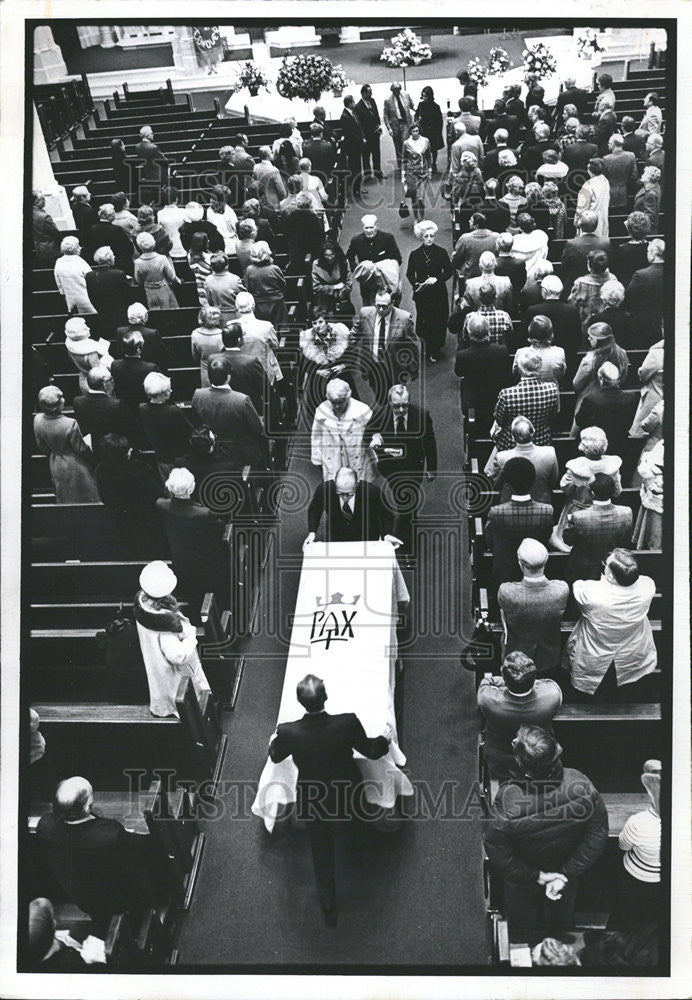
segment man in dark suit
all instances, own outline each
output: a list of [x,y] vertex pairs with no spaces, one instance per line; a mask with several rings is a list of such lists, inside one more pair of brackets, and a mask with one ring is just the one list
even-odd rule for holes
[[[508,143],[513,147],[518,141],[521,126],[518,117],[508,114],[505,101],[499,99],[494,103],[493,114],[487,123],[488,143],[491,148],[498,148],[498,138],[496,134],[498,130],[504,131],[508,134],[504,138],[504,146]],[[493,173],[487,176],[495,176]]]
[[171,402],[171,379],[159,372],[152,372],[144,379],[144,392],[147,400],[139,405],[138,413],[140,421],[149,444],[155,453],[161,480],[165,482],[173,466],[175,458],[186,451],[192,426],[185,412],[180,405]]
[[98,314],[99,335],[111,341],[115,338],[118,326],[126,321],[126,311],[130,302],[132,289],[124,272],[115,266],[115,257],[111,248],[104,246],[97,249],[94,255],[94,269],[85,275],[88,297]]
[[92,451],[96,454],[99,442],[104,435],[111,433],[123,435],[131,442],[136,438],[138,428],[131,410],[120,400],[113,397],[114,384],[110,371],[101,365],[91,369],[87,374],[88,394],[74,396],[73,403],[75,417],[83,436],[90,435]]
[[466,416],[472,408],[474,412],[474,436],[483,436],[489,433],[495,402],[500,391],[511,383],[512,379],[510,357],[506,344],[491,343],[489,327],[484,317],[473,317],[468,326],[469,347],[459,350],[456,357],[455,374],[463,380],[461,388],[462,407]]
[[403,491],[407,509],[398,511],[397,532],[401,536],[405,550],[410,549],[415,511],[410,511],[410,490],[414,490],[422,504],[422,484],[424,477],[428,481],[434,480],[437,470],[437,448],[432,419],[427,409],[410,403],[409,393],[405,385],[395,384],[388,392],[388,406],[377,408],[366,428],[364,441],[370,439],[370,446],[375,452],[379,471],[392,488],[395,507],[397,505],[398,489]]
[[[223,237],[217,228],[205,216],[206,208],[197,202],[188,202],[185,207],[188,221],[184,222],[179,231],[180,240],[185,250],[190,251],[192,238],[196,232],[204,233],[209,238],[209,249],[212,253],[225,250]],[[258,239],[264,239],[265,237],[258,233]],[[244,204],[243,209],[247,208]]]
[[310,159],[312,168],[311,172],[319,177],[325,185],[329,183],[335,166],[336,156],[336,148],[334,143],[325,139],[323,127],[318,122],[313,122],[310,126],[310,138],[303,143],[303,155]]
[[32,194],[32,228],[35,257],[40,266],[53,267],[60,254],[61,235],[52,217],[45,210],[45,197],[35,190]]
[[575,413],[574,419],[577,428],[594,427],[601,427],[608,440],[608,454],[622,456],[627,445],[629,428],[632,424],[640,393],[624,391],[620,386],[620,374],[618,368],[610,362],[604,362],[597,371],[598,384],[584,394]]
[[561,627],[570,592],[569,585],[563,580],[547,580],[545,569],[548,559],[548,551],[544,545],[533,538],[528,537],[521,542],[517,550],[517,557],[522,576],[519,582],[503,582],[498,590],[498,604],[505,632],[502,650],[504,656],[518,650],[531,657],[538,672],[543,675],[559,667],[562,646]]
[[564,541],[573,547],[568,562],[566,578],[570,583],[578,579],[599,580],[602,573],[602,563],[614,548],[630,546],[632,538],[633,513],[630,507],[612,504],[615,487],[612,477],[598,472],[589,486],[593,501],[592,505],[570,514],[563,535]]
[[313,109],[313,122],[310,124],[317,124],[321,126],[323,131],[323,138],[329,142],[334,142],[334,137],[331,125],[327,120],[326,111],[324,107],[320,105],[316,105]]
[[384,503],[380,489],[372,483],[358,480],[357,475],[352,469],[344,467],[338,470],[335,479],[319,483],[308,506],[308,534],[304,543],[304,548],[314,542],[322,516],[326,515],[325,535],[328,542],[386,540],[397,546],[402,542],[393,535],[393,513]]
[[112,204],[103,204],[98,211],[98,222],[90,227],[87,237],[87,251],[93,262],[95,252],[101,247],[109,246],[114,254],[114,266],[126,274],[131,276],[134,272],[133,265],[133,246],[132,242],[123,228],[114,224],[115,210]]
[[359,195],[361,187],[364,163],[368,145],[368,141],[355,110],[355,100],[352,95],[348,95],[344,97],[344,109],[340,118],[340,124],[342,131],[342,138],[341,147],[346,156],[350,178],[351,191],[354,196]]
[[391,734],[388,726],[385,734],[369,738],[355,713],[329,715],[324,708],[327,697],[323,681],[310,673],[297,684],[297,699],[307,714],[297,721],[279,724],[269,744],[269,756],[275,764],[291,755],[298,770],[298,814],[307,824],[321,908],[327,925],[333,928],[337,923],[337,912],[334,861],[334,821],[342,820],[351,812],[347,799],[360,781],[360,774],[353,758],[353,750],[370,759],[379,759],[388,752]]
[[150,126],[145,126],[140,129],[140,141],[135,148],[136,158],[141,162],[140,173],[140,202],[149,202],[159,198],[162,185],[167,184],[169,163],[166,157],[154,141],[154,135]]
[[174,572],[177,577],[180,594],[189,602],[191,620],[197,621],[206,592],[214,592],[222,608],[231,607],[229,551],[223,541],[224,519],[202,504],[191,499],[196,485],[193,474],[187,468],[173,468],[165,484],[170,498],[159,498],[156,503],[168,539]]
[[[492,133],[494,137],[494,147],[489,149],[484,158],[481,167],[484,179],[497,179],[498,175],[504,168],[500,167],[499,160],[500,153],[504,150],[510,149],[516,156],[516,149],[508,145],[509,141],[509,133],[507,129],[503,128],[496,128]],[[491,126],[496,123],[490,122]],[[483,209],[478,209],[481,211],[485,213]]]
[[625,151],[623,137],[618,133],[611,135],[609,142],[609,154],[603,157],[604,167],[604,173],[610,185],[609,213],[616,209],[625,210],[635,186],[639,173],[634,153]]
[[[366,84],[361,87],[361,99],[355,106],[355,112],[360,122],[361,128],[367,140],[367,145],[363,153],[363,171],[372,169],[372,173],[377,178],[382,180],[385,176],[381,170],[380,147],[380,137],[382,133],[382,125],[379,111],[372,95],[372,89],[370,85]],[[372,168],[369,166],[372,159]]]
[[495,275],[509,277],[512,285],[513,315],[516,315],[519,305],[521,293],[527,280],[526,267],[524,260],[518,260],[512,256],[513,236],[510,232],[501,231],[496,242],[496,249],[497,265],[495,269]]
[[507,114],[516,117],[522,125],[526,123],[527,119],[526,108],[524,103],[519,96],[521,92],[521,84],[504,86],[502,98],[505,102]]
[[517,559],[517,549],[524,538],[533,538],[546,545],[551,535],[553,527],[553,509],[551,505],[536,502],[531,499],[530,491],[535,479],[535,469],[531,462],[524,458],[513,458],[507,462],[504,468],[504,480],[511,485],[513,491],[510,501],[490,508],[486,521],[485,536],[488,547],[493,553],[493,572],[497,586],[508,581],[522,579]]
[[268,442],[258,414],[248,396],[231,388],[232,369],[226,358],[217,358],[208,367],[210,387],[196,390],[192,399],[192,410],[197,421],[210,427],[217,437],[219,453],[235,461],[241,467],[248,464],[255,469],[267,469],[270,465]]
[[663,305],[664,299],[664,270],[665,244],[663,240],[655,239],[649,243],[647,251],[648,266],[635,271],[625,293],[624,307],[632,316],[636,317],[636,346],[649,347],[660,339],[662,335]]
[[528,308],[524,314],[524,328],[527,334],[531,321],[537,316],[547,316],[553,325],[553,343],[565,351],[567,366],[566,374],[570,380],[576,372],[577,364],[577,357],[582,341],[580,314],[576,305],[562,301],[563,283],[556,275],[547,275],[541,282],[542,302]]
[[533,130],[534,138],[533,142],[528,141],[523,144],[521,152],[521,161],[526,170],[533,174],[539,167],[543,165],[543,153],[548,150],[556,150],[555,144],[550,138],[550,127],[541,121],[535,125]]
[[364,306],[354,321],[353,330],[356,339],[361,375],[371,385],[378,403],[384,404],[387,392],[392,384],[410,381],[418,377],[420,369],[420,342],[415,333],[411,313],[393,307],[391,294],[386,291],[378,291],[375,297],[375,306]]
[[538,679],[536,665],[529,655],[517,650],[504,655],[500,676],[487,675],[481,680],[477,693],[477,703],[485,724],[484,758],[491,778],[501,782],[510,779],[515,764],[512,743],[519,727],[523,725],[536,725],[552,733],[552,722],[562,703],[562,692],[556,681],[545,678]]
[[602,157],[608,153],[608,144],[611,136],[617,132],[618,124],[616,114],[611,106],[605,105],[597,118],[595,130],[595,141],[598,148],[598,155]]
[[562,149],[562,159],[568,165],[570,173],[579,172],[584,174],[585,179],[587,175],[588,162],[598,155],[598,146],[589,139],[590,131],[588,127],[581,125],[577,133],[577,139],[572,143],[567,143]]
[[562,279],[564,287],[563,298],[567,297],[576,279],[587,273],[587,257],[592,251],[601,250],[607,253],[610,251],[610,240],[595,235],[595,231],[598,225],[598,217],[594,211],[584,211],[581,216],[580,226],[582,235],[566,241],[562,256]]
[[261,361],[262,347],[260,342],[251,338],[247,343],[247,350],[244,350],[245,344],[242,326],[238,323],[230,323],[223,329],[222,336],[224,347],[223,351],[210,356],[209,363],[216,359],[223,358],[230,367],[233,389],[248,396],[259,415],[265,415],[265,395],[271,390]]
[[645,159],[645,150],[647,138],[647,134],[638,130],[638,124],[635,119],[630,116],[624,116],[621,121],[623,137],[623,149],[629,152],[633,152],[637,161]]
[[36,838],[44,859],[65,893],[67,900],[74,903],[93,919],[95,934],[105,938],[113,914],[139,910],[154,905],[155,895],[144,853],[144,838],[128,831],[116,820],[98,816],[93,813],[93,788],[83,777],[71,777],[58,785],[54,798],[52,811],[41,818],[36,829]]
[[[484,185],[484,198],[476,207],[476,211],[485,217],[488,229],[502,235],[511,223],[511,215],[509,209],[498,201],[497,195],[498,191],[498,183],[494,176],[489,178]],[[525,265],[523,268],[525,280]]]
[[151,362],[146,362],[141,358],[144,342],[141,332],[133,331],[122,339],[122,349],[123,357],[113,361],[111,368],[115,389],[116,396],[134,410],[145,401],[145,395],[143,387],[144,380],[149,373],[159,371],[158,366]]
[[[366,261],[372,261],[376,263],[385,260],[396,260],[401,266],[402,256],[394,237],[391,233],[379,230],[377,224],[377,215],[366,215],[361,218],[362,233],[356,235],[351,238],[346,254],[350,266],[353,271],[357,264]],[[376,282],[371,286],[362,282],[361,291],[364,305],[373,305]]]
[[143,337],[142,360],[156,365],[162,372],[167,373],[170,366],[170,355],[163,339],[156,329],[147,327],[149,316],[147,308],[141,302],[135,302],[127,308],[127,325],[116,328],[116,339],[111,345],[110,352],[112,357],[119,358],[123,356],[122,345],[125,338],[136,331]]
[[583,118],[588,100],[588,92],[576,86],[576,79],[573,77],[565,77],[563,84],[563,88],[558,95],[556,102],[554,119],[557,121],[561,120],[563,109],[568,105],[574,105],[577,110],[577,117]]

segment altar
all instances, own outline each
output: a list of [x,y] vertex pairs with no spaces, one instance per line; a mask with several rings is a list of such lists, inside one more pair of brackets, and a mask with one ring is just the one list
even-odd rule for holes
[[[329,713],[356,712],[369,738],[380,735],[388,724],[393,735],[387,755],[377,760],[369,760],[356,753],[354,757],[363,777],[365,801],[384,810],[392,810],[398,796],[414,794],[410,780],[400,768],[407,762],[398,744],[394,704],[397,652],[396,626],[399,603],[408,602],[408,593],[390,542],[313,543],[305,551],[277,724],[298,720],[306,713],[296,699],[296,685],[307,673],[323,678],[328,697],[326,709]],[[251,812],[263,819],[267,831],[272,832],[278,816],[296,801],[298,772],[291,756],[276,764],[266,759]]]

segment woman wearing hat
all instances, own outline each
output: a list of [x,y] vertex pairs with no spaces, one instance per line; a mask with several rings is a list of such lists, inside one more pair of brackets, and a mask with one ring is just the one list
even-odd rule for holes
[[86,394],[90,391],[87,382],[87,374],[93,367],[104,366],[110,369],[113,360],[109,353],[109,345],[104,339],[94,340],[91,336],[91,331],[85,320],[80,317],[75,317],[68,320],[65,326],[65,344],[68,355],[79,372],[79,384],[81,393]]
[[38,412],[34,417],[34,432],[38,448],[49,457],[50,471],[58,504],[99,503],[99,495],[92,469],[94,460],[90,449],[84,441],[76,420],[63,414],[64,396],[57,386],[51,385],[41,389],[38,394]]
[[143,569],[139,579],[140,587],[134,602],[134,614],[149,685],[151,714],[159,717],[178,716],[175,703],[176,693],[182,676],[190,676],[198,698],[211,690],[201,665],[197,651],[196,629],[180,610],[178,603],[172,593],[177,584],[177,577],[164,561],[153,561]]
[[92,314],[97,312],[89,298],[86,285],[86,274],[91,272],[92,268],[81,256],[81,248],[78,238],[69,235],[63,239],[60,245],[61,256],[56,262],[54,268],[54,278],[58,291],[64,296],[66,303],[66,311],[70,313]]

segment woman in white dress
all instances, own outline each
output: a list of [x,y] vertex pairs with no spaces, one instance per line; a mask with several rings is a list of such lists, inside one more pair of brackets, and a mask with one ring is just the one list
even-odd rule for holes
[[609,223],[608,216],[610,197],[610,184],[604,173],[605,165],[602,158],[596,157],[589,161],[588,166],[589,179],[584,183],[579,191],[574,221],[578,236],[582,235],[580,224],[583,213],[588,211],[596,213],[598,220],[595,235],[607,239],[609,235]]
[[93,270],[90,266],[81,256],[81,248],[78,238],[71,236],[63,238],[60,247],[62,256],[56,261],[54,268],[54,277],[57,288],[66,301],[66,311],[70,313],[75,312],[81,314],[94,314],[96,311],[89,298],[86,285],[85,275]]
[[143,569],[139,579],[140,587],[134,602],[134,614],[149,685],[151,714],[158,717],[178,716],[175,699],[180,680],[185,676],[190,677],[198,698],[211,690],[201,665],[197,650],[196,629],[180,610],[177,602],[172,593],[177,584],[177,577],[164,561],[153,561]]
[[225,192],[222,186],[213,187],[210,194],[210,204],[207,210],[207,220],[212,223],[224,240],[224,250],[227,255],[235,255],[236,250],[237,228],[238,221],[236,213],[225,200]]

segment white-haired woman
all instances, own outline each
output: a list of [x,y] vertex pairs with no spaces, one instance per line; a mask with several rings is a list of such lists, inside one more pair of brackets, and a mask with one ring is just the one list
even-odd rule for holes
[[664,361],[664,340],[662,339],[651,347],[638,371],[638,375],[642,386],[640,399],[632,426],[629,431],[630,437],[646,437],[646,432],[642,425],[656,405],[663,399]]
[[285,277],[280,267],[275,264],[269,244],[263,241],[257,241],[251,251],[251,262],[245,272],[245,288],[254,296],[256,317],[272,323],[275,328],[284,325],[289,321],[284,298],[287,286]]
[[483,176],[478,165],[478,160],[475,154],[468,149],[461,153],[459,170],[452,176],[452,204],[456,207],[466,207],[472,209],[484,198],[484,187]]
[[41,389],[38,394],[38,410],[33,423],[35,439],[39,449],[49,456],[50,471],[54,486],[57,504],[99,503],[99,495],[93,471],[94,461],[91,450],[84,441],[76,420],[63,414],[64,402],[63,392],[56,386],[50,385]]
[[343,379],[335,378],[327,383],[325,390],[326,399],[316,409],[312,427],[311,442],[311,461],[313,465],[321,467],[324,481],[334,479],[339,469],[346,466],[354,470],[360,479],[373,481],[375,477],[375,468],[372,454],[364,442],[365,429],[373,414],[371,408],[367,404],[353,399],[350,387]]
[[404,141],[402,148],[402,171],[401,176],[404,193],[404,199],[410,199],[415,221],[422,220],[424,213],[424,202],[428,184],[432,174],[432,154],[429,140],[422,135],[419,122],[414,121],[410,127],[409,137]]
[[566,470],[560,482],[560,487],[565,495],[566,499],[562,512],[550,540],[551,546],[561,551],[571,551],[571,547],[564,542],[563,535],[570,514],[577,510],[584,509],[592,505],[593,501],[589,486],[597,472],[610,476],[614,484],[614,497],[619,496],[622,491],[620,470],[622,465],[622,457],[606,454],[608,442],[605,432],[600,427],[588,427],[581,430],[578,449],[582,454],[577,458],[566,461]]
[[231,255],[235,254],[238,219],[236,213],[227,202],[225,196],[227,189],[220,185],[212,188],[210,195],[210,202],[207,212],[207,218],[218,231],[224,240],[224,252]]
[[661,189],[660,185],[661,173],[660,168],[653,166],[646,166],[643,171],[640,180],[641,186],[634,197],[633,211],[640,211],[647,215],[650,221],[652,233],[657,233],[659,229],[659,219],[661,199]]
[[[515,218],[519,232],[515,236],[511,254],[514,259],[524,262],[528,280],[533,277],[534,270],[539,263],[547,258],[548,250],[548,236],[545,231],[536,227],[535,218],[527,211],[520,211]],[[546,276],[545,272],[542,277]]]
[[517,231],[516,221],[517,213],[526,209],[528,203],[524,193],[524,181],[517,175],[512,175],[507,179],[505,191],[504,195],[498,199],[498,203],[506,208],[510,213],[510,231],[515,232]]
[[66,303],[66,311],[70,313],[89,314],[94,314],[96,310],[89,298],[86,285],[86,274],[90,273],[92,269],[88,263],[81,257],[81,248],[78,238],[69,235],[61,241],[60,248],[62,256],[56,261],[54,268],[55,283],[60,294],[64,296]]
[[199,310],[198,317],[198,327],[191,332],[191,346],[192,360],[200,363],[200,379],[202,388],[208,388],[210,384],[208,376],[208,360],[210,356],[223,350],[223,341],[221,311],[218,307],[206,305]]
[[140,254],[139,258],[135,261],[134,272],[135,281],[144,287],[149,309],[178,309],[179,305],[173,290],[172,286],[181,284],[181,280],[177,277],[172,263],[169,257],[155,251],[155,238],[149,233],[140,233],[136,239],[136,244]]
[[449,309],[449,298],[446,284],[454,272],[448,252],[435,242],[439,227],[428,219],[414,224],[414,234],[421,244],[409,255],[406,276],[413,289],[413,298],[416,305],[416,333],[425,344],[427,357],[434,362],[441,356],[445,341]]
[[102,339],[96,340],[91,336],[91,331],[85,320],[80,317],[73,317],[66,322],[65,329],[65,344],[68,355],[79,373],[79,380],[80,392],[84,394],[88,393],[87,375],[90,370],[97,366],[104,366],[110,368],[112,362],[108,342]]
[[150,712],[157,717],[178,716],[175,699],[181,678],[189,675],[198,698],[211,690],[198,656],[196,629],[181,611],[173,593],[177,585],[177,577],[164,561],[153,561],[143,569],[139,579],[140,589],[134,600],[134,614],[150,690]]
[[590,326],[596,323],[606,323],[610,328],[617,343],[628,345],[632,336],[633,317],[622,308],[625,296],[625,289],[622,283],[615,278],[611,278],[602,285],[600,293],[602,302],[605,308],[592,315],[588,322]]
[[641,483],[640,492],[641,506],[637,518],[633,534],[633,544],[636,549],[660,549],[662,545],[662,531],[664,488],[663,476],[664,464],[664,442],[661,438],[651,450],[642,455],[637,470]]

